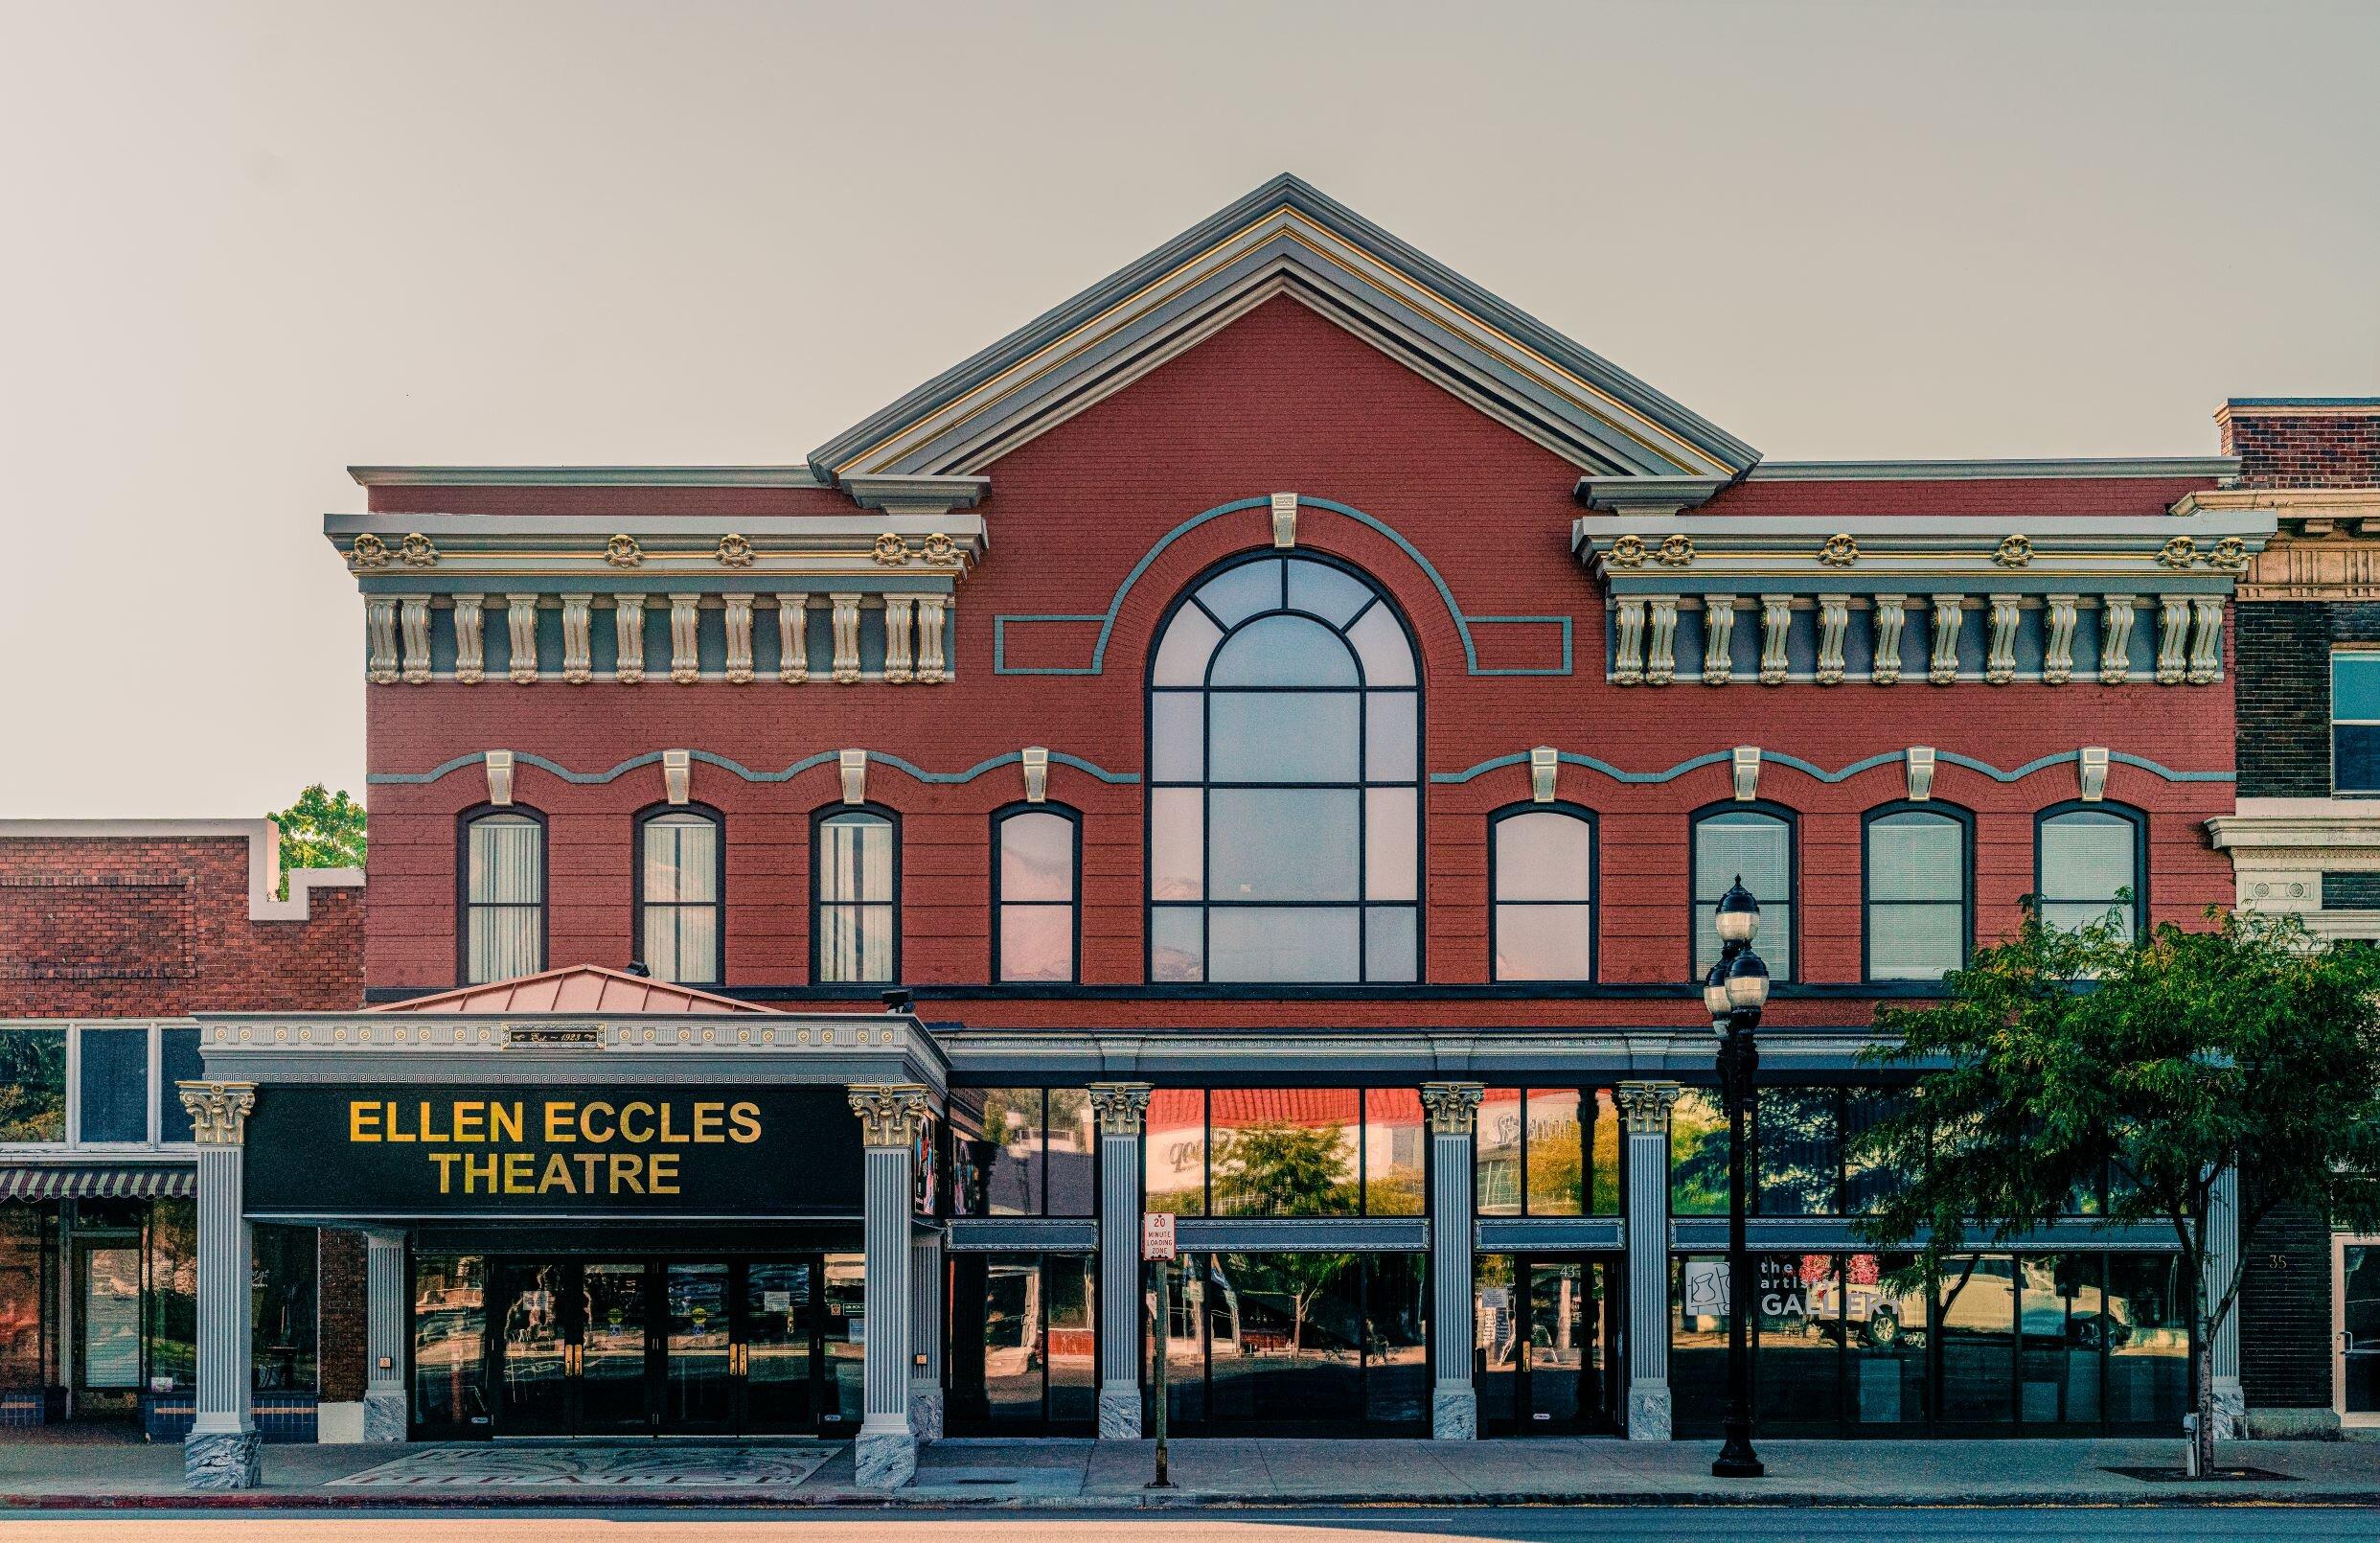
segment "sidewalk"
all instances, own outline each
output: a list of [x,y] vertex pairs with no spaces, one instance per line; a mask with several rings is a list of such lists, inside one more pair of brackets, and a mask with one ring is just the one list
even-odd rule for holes
[[891,1495],[856,1489],[847,1443],[584,1442],[420,1446],[267,1446],[263,1489],[205,1496],[183,1489],[178,1447],[0,1440],[0,1508],[565,1507],[673,1504],[765,1507],[978,1507],[1082,1509],[1338,1505],[1732,1504],[1871,1506],[2278,1504],[2380,1506],[2380,1443],[2224,1442],[2222,1462],[2271,1469],[2278,1479],[2205,1483],[2152,1482],[2109,1471],[2121,1466],[2166,1468],[2180,1460],[2179,1440],[1764,1441],[1768,1479],[1722,1483],[1707,1474],[1716,1442],[1630,1443],[1610,1439],[1482,1441],[1210,1439],[1173,1444],[1174,1491],[1149,1492],[1153,1443],[981,1439],[934,1442],[923,1449],[916,1484]]

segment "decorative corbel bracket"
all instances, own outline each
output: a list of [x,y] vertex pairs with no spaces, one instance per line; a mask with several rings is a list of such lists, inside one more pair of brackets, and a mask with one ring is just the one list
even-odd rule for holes
[[508,807],[513,801],[515,752],[508,749],[492,749],[483,752],[489,804]]
[[866,802],[866,781],[868,753],[865,749],[846,748],[837,752],[843,802],[848,805],[858,805]]
[[1736,747],[1732,752],[1733,796],[1736,801],[1753,801],[1758,795],[1758,785],[1761,768],[1762,751],[1756,747]]
[[2103,800],[2110,761],[2110,749],[2104,747],[2085,747],[2080,749],[2078,762],[2079,798],[2086,803]]
[[1291,549],[1296,545],[1298,512],[1298,495],[1293,493],[1276,493],[1271,495],[1270,504],[1272,540],[1275,549]]
[[1022,748],[1020,756],[1026,802],[1040,804],[1046,802],[1049,761],[1049,751],[1045,747],[1033,746]]
[[1936,765],[1936,749],[1931,747],[1910,747],[1906,752],[1907,797],[1911,801],[1929,801]]
[[1531,791],[1532,801],[1539,804],[1552,803],[1555,799],[1558,766],[1558,752],[1554,747],[1535,747],[1530,752]]
[[691,755],[689,749],[663,749],[662,764],[666,801],[673,805],[684,805],[690,801],[690,784]]

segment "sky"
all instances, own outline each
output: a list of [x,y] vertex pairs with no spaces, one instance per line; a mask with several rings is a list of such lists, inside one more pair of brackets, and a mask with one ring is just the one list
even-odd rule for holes
[[1779,459],[2213,453],[2212,411],[2228,395],[2380,395],[2380,4],[1959,3],[1363,4],[112,4],[0,0],[0,818],[244,816],[285,805],[309,781],[362,791],[362,606],[319,522],[363,505],[349,464],[791,463],[869,412],[1282,171],[1290,171]]

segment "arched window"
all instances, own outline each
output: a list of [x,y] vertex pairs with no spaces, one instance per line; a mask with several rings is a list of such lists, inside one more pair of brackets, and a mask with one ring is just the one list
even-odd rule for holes
[[683,984],[711,985],[723,981],[723,824],[717,813],[680,807],[652,812],[639,821],[639,862],[636,893],[638,956],[655,979]]
[[462,923],[459,939],[460,974],[464,984],[477,984],[535,974],[544,968],[546,934],[546,868],[543,818],[534,812],[508,807],[467,815],[461,826],[459,872]]
[[1870,813],[1865,824],[1865,954],[1866,978],[1871,980],[1934,980],[1965,965],[1972,934],[1969,826],[1961,814],[1932,806],[1897,806]]
[[889,814],[869,809],[840,809],[820,814],[814,825],[812,873],[812,980],[818,983],[892,982],[899,978],[898,909],[899,860],[896,825]]
[[1264,557],[1237,562],[1203,579],[1171,612],[1155,652],[1150,689],[1150,977],[1156,981],[1396,982],[1418,979],[1420,703],[1414,648],[1405,626],[1371,582],[1319,557]]
[[1078,820],[1072,812],[1046,805],[1026,805],[995,814],[994,904],[995,979],[1003,982],[1069,982],[1078,979]]
[[2045,924],[2071,930],[2117,912],[2120,925],[2137,933],[2146,912],[2148,870],[2139,813],[2104,803],[2067,803],[2044,811],[2038,818],[2035,892]]
[[1794,979],[1796,872],[1793,825],[1787,812],[1773,806],[1734,804],[1700,813],[1693,821],[1693,901],[1694,976],[1698,980],[1720,956],[1722,946],[1714,926],[1718,902],[1730,886],[1740,881],[1760,906],[1760,927],[1753,945],[1776,981]]
[[1491,818],[1492,899],[1491,944],[1495,980],[1589,980],[1593,975],[1594,827],[1586,813],[1561,807],[1521,805]]

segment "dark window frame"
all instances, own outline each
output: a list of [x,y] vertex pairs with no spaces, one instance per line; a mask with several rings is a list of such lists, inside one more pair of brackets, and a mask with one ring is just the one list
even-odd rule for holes
[[[1054,986],[1081,983],[1083,973],[1082,945],[1084,818],[1080,810],[1060,803],[1018,800],[996,807],[989,816],[991,841],[990,904],[991,908],[990,978],[991,983]],[[1004,899],[1002,886],[1005,825],[1009,819],[1033,813],[1062,818],[1071,828],[1069,866],[1070,898],[1064,902]],[[1071,945],[1069,973],[1061,980],[1008,980],[1000,950],[1004,908],[1012,906],[1052,910],[1063,905],[1069,910]]]
[[[472,981],[469,973],[470,918],[476,904],[470,900],[470,832],[475,823],[490,817],[524,817],[538,829],[538,961],[535,975],[551,967],[550,929],[552,893],[550,823],[545,812],[523,804],[484,802],[467,807],[455,816],[455,982],[458,987],[493,982]],[[483,903],[491,909],[523,909],[515,903]]]
[[1493,983],[1506,983],[1498,969],[1499,910],[1506,905],[1537,906],[1576,905],[1577,901],[1504,901],[1500,896],[1498,854],[1499,827],[1508,819],[1530,814],[1553,814],[1578,819],[1586,825],[1588,838],[1588,881],[1585,904],[1589,909],[1588,969],[1583,977],[1514,978],[1514,983],[1557,984],[1586,984],[1599,979],[1600,959],[1599,933],[1604,914],[1600,899],[1601,863],[1599,821],[1595,810],[1564,799],[1547,802],[1519,801],[1492,810],[1487,814],[1488,902],[1488,979]]
[[1770,965],[1775,984],[1803,983],[1807,974],[1802,952],[1801,926],[1803,909],[1799,894],[1802,873],[1799,858],[1800,812],[1767,799],[1740,800],[1730,798],[1704,805],[1688,813],[1687,891],[1685,908],[1689,983],[1699,984],[1705,967],[1697,968],[1695,951],[1699,935],[1697,882],[1701,836],[1705,822],[1715,816],[1749,813],[1771,817],[1784,824],[1787,841],[1786,858],[1789,892],[1785,903],[1792,911],[1787,935],[1790,971],[1777,971],[1773,956],[1761,950],[1756,936],[1751,947]]
[[[1872,893],[1869,836],[1872,825],[1894,815],[1920,814],[1944,817],[1959,827],[1961,880],[1959,904],[1961,914],[1959,961],[1956,968],[1964,969],[1973,957],[1976,930],[1976,817],[1972,811],[1958,805],[1934,800],[1902,799],[1881,804],[1862,813],[1860,850],[1861,894],[1861,979],[1865,982],[1903,985],[1932,983],[1895,977],[1889,982],[1876,982],[1872,970],[1872,911],[1876,902]],[[1946,905],[1940,901],[1912,902],[1891,901],[1883,904]]]
[[[631,957],[650,968],[651,961],[645,958],[647,906],[673,910],[692,910],[707,906],[715,911],[716,971],[712,979],[671,982],[699,988],[715,988],[724,984],[727,940],[727,825],[724,812],[700,802],[671,803],[664,801],[638,810],[631,818]],[[710,902],[651,902],[647,896],[645,843],[649,825],[668,816],[693,816],[712,824],[716,847],[715,900]]]
[[2045,910],[2050,903],[2081,903],[2090,897],[2056,897],[2044,894],[2044,833],[2047,827],[2061,817],[2080,813],[2114,815],[2132,824],[2134,830],[2133,888],[2136,936],[2145,936],[2151,927],[2148,845],[2149,828],[2147,813],[2134,806],[2104,799],[2094,801],[2069,799],[2041,808],[2034,817],[2032,902]]
[[[1303,548],[1287,551],[1265,547],[1239,552],[1208,565],[1182,585],[1152,631],[1142,673],[1143,765],[1149,769],[1143,804],[1143,982],[1191,988],[1253,986],[1411,987],[1428,982],[1428,731],[1427,665],[1417,632],[1386,585],[1367,571],[1333,554]],[[1357,912],[1356,979],[1342,981],[1214,981],[1211,977],[1212,846],[1212,669],[1235,634],[1259,619],[1283,614],[1309,616],[1339,634],[1356,662],[1357,683],[1352,686],[1224,687],[1228,692],[1288,691],[1311,694],[1355,694],[1359,703],[1356,738],[1360,772],[1368,770],[1368,693],[1407,691],[1406,686],[1372,686],[1365,679],[1362,657],[1345,635],[1375,605],[1383,608],[1403,633],[1414,668],[1414,775],[1410,781],[1267,783],[1231,781],[1226,788],[1323,790],[1411,789],[1415,798],[1414,891],[1412,901],[1369,901],[1363,893],[1368,873],[1368,800],[1358,796],[1356,832],[1357,895],[1352,901],[1228,902],[1233,909],[1326,910],[1352,909]],[[1252,613],[1227,628],[1196,598],[1200,590],[1228,570],[1266,561],[1304,561],[1338,569],[1374,596],[1341,626],[1283,604]],[[1193,788],[1201,795],[1201,894],[1197,901],[1159,901],[1153,892],[1156,794],[1159,789]],[[1200,772],[1197,780],[1158,780],[1155,765],[1156,701],[1160,693],[1194,693],[1202,702]],[[1168,633],[1184,608],[1195,606],[1221,633],[1207,659],[1200,686],[1159,686],[1155,681],[1156,665]],[[1198,910],[1201,933],[1201,978],[1198,981],[1157,982],[1155,977],[1155,919],[1165,910]],[[1382,982],[1368,978],[1368,915],[1374,910],[1409,910],[1415,921],[1412,979]]]
[[2332,796],[2355,798],[2380,797],[2380,786],[2349,787],[2342,785],[2339,772],[2339,731],[2341,727],[2371,727],[2379,719],[2342,719],[2339,712],[2338,686],[2338,664],[2343,656],[2380,660],[2380,652],[2368,645],[2358,646],[2334,642],[2325,655],[2326,750],[2329,756],[2329,786]]
[[[903,904],[903,843],[900,813],[887,806],[870,801],[854,804],[838,802],[820,807],[811,814],[809,860],[810,935],[808,948],[810,983],[838,986],[883,987],[899,984],[903,978],[904,926]],[[821,976],[822,908],[827,905],[870,906],[878,902],[826,901],[821,896],[823,828],[836,818],[865,815],[881,819],[889,825],[891,844],[891,891],[889,904],[892,931],[888,979],[823,982]]]

